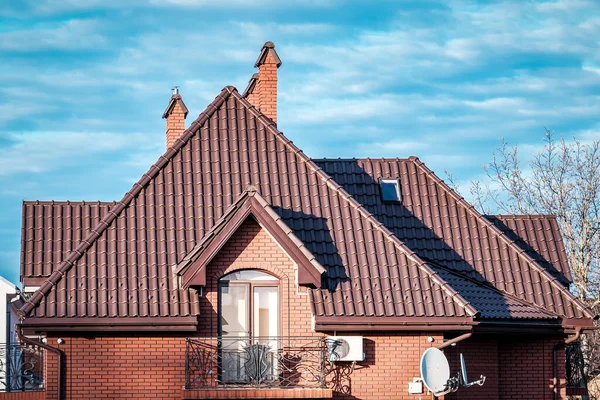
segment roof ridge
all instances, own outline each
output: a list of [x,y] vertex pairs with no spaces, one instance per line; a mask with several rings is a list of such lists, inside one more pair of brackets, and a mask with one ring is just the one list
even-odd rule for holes
[[336,162],[359,161],[367,160],[372,161],[408,161],[410,158],[394,157],[379,157],[375,158],[369,157],[361,157],[339,158],[328,158],[312,158],[310,159],[316,162]]
[[226,86],[221,92],[193,122],[165,153],[159,157],[158,161],[151,166],[123,197],[90,232],[69,254],[43,283],[40,287],[26,302],[18,311],[21,318],[28,314],[57,283],[61,280],[64,275],[109,226],[135,197],[187,142],[195,133],[196,129],[206,121],[209,117],[231,94],[236,89],[231,86]]
[[498,218],[509,219],[551,219],[556,220],[556,214],[481,214],[486,218],[493,218],[500,219]]
[[112,205],[117,203],[118,201],[114,200],[110,201],[92,200],[82,200],[78,201],[64,200],[23,200],[23,205],[29,206],[34,205]]
[[243,102],[256,117],[265,124],[265,128],[270,130],[284,145],[289,147],[294,153],[299,155],[327,185],[343,197],[347,201],[370,223],[401,250],[411,259],[436,283],[445,291],[449,294],[452,299],[457,299],[460,305],[473,316],[477,315],[478,311],[465,299],[456,291],[452,288],[431,269],[424,260],[420,257],[388,229],[371,213],[367,210],[330,176],[280,131],[277,128],[276,124],[253,106],[236,91],[231,94],[236,97],[239,101]]
[[569,291],[554,277],[539,264],[512,240],[505,235],[494,223],[489,220],[482,214],[477,211],[474,206],[470,204],[461,196],[457,193],[434,173],[421,161],[416,157],[408,158],[429,177],[437,183],[464,208],[476,218],[483,223],[494,232],[521,257],[531,265],[541,274],[547,278],[550,284],[555,286],[562,293],[575,302],[589,318],[595,318],[592,312],[575,296]]

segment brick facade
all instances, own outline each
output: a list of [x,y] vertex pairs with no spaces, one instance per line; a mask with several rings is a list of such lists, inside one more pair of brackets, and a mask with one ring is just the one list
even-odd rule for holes
[[[66,342],[58,347],[65,353],[64,372],[66,376],[65,399],[183,399],[187,393],[183,391],[185,380],[185,337],[128,336],[124,335],[118,337],[92,336],[68,337],[60,335]],[[560,338],[552,340],[542,339],[484,337],[477,339],[470,339],[446,350],[454,374],[458,369],[458,352],[464,352],[472,380],[484,373],[487,377],[486,386],[460,390],[459,397],[450,394],[446,399],[552,399],[552,347]],[[252,218],[244,222],[208,266],[206,291],[201,301],[201,321],[198,337],[214,337],[218,331],[217,306],[217,281],[225,274],[242,269],[262,269],[280,278],[281,327],[280,336],[313,336],[310,304],[304,288],[298,289],[295,283],[295,265],[277,244]],[[334,397],[342,399],[393,399],[418,400],[431,399],[430,395],[408,395],[408,383],[420,376],[419,367],[420,356],[426,348],[442,343],[443,337],[438,333],[391,333],[356,332],[364,337],[365,361],[357,363],[354,367],[349,363],[340,365],[328,374],[329,387],[334,388]],[[47,400],[56,400],[56,373],[52,372],[47,375]],[[47,353],[47,371],[56,371],[57,363],[55,354]],[[49,337],[49,343],[56,343],[56,337]],[[240,398],[240,391],[228,395]],[[433,343],[428,342],[429,335],[435,339]]]
[[[472,381],[478,379],[480,375],[486,375],[486,380],[484,386],[476,386],[466,389],[462,389],[457,393],[445,396],[448,400],[459,399],[500,399],[504,400],[521,399],[553,399],[553,346],[565,339],[560,337],[553,337],[515,336],[510,335],[502,337],[490,336],[485,336],[477,338],[471,338],[444,350],[450,362],[451,372],[455,373],[460,369],[459,354],[463,353],[468,370],[468,378]],[[560,399],[566,398],[565,379],[565,362],[564,349],[558,352]]]
[[46,391],[37,391],[35,392],[10,392],[8,393],[4,392],[0,392],[0,400],[46,400]]

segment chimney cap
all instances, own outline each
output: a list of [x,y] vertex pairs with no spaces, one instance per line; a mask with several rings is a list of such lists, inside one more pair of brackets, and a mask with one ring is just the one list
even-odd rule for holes
[[254,66],[257,67],[265,63],[268,54],[271,53],[275,61],[277,68],[281,67],[282,62],[275,50],[275,46],[273,42],[267,41],[263,46],[260,53],[258,58]]
[[250,79],[248,84],[242,95],[244,97],[246,97],[254,91],[256,84],[259,78],[259,74],[258,73],[254,73]]
[[182,99],[181,95],[179,93],[179,87],[174,85],[173,89],[173,93],[171,98],[167,107],[163,113],[162,118],[167,118],[172,112],[175,104],[179,104],[179,105],[182,110],[184,114],[184,118],[187,117],[189,111]]

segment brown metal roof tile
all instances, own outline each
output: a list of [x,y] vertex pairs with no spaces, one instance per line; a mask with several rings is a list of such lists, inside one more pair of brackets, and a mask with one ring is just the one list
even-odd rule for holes
[[[511,238],[482,216],[470,205],[454,192],[416,158],[400,159],[314,160],[324,171],[332,175],[357,201],[363,205],[401,240],[424,260],[431,260],[463,274],[468,278],[491,284],[498,290],[520,298],[525,302],[544,308],[549,312],[569,318],[590,318],[593,314],[548,273],[541,262],[531,256]],[[392,177],[401,179],[402,202],[385,204],[377,193],[378,180],[390,173],[399,173]],[[535,228],[535,237],[531,232],[533,228],[528,228],[528,240],[540,240],[539,251],[545,252],[546,248],[561,241],[549,240],[539,234],[540,228]],[[355,183],[356,179],[348,174],[339,174],[338,171],[352,171],[352,175],[361,174],[363,183],[359,189]],[[550,229],[543,224],[544,229],[552,231],[553,239],[559,235],[557,226]]]
[[[380,222],[277,130],[272,121],[262,115],[231,87],[227,87],[207,109],[126,195],[102,219],[89,233],[82,232],[83,241],[72,244],[76,251],[70,252],[49,277],[49,284],[39,290],[21,310],[39,317],[56,315],[55,284],[61,281],[76,281],[90,275],[90,269],[101,264],[106,271],[105,290],[89,287],[83,293],[97,295],[97,302],[107,316],[131,317],[136,315],[169,316],[177,312],[182,316],[193,315],[199,309],[197,296],[179,287],[169,266],[178,263],[215,224],[248,184],[255,184],[259,193],[315,259],[327,269],[324,287],[311,292],[316,315],[413,316],[444,316],[449,306],[454,316],[472,318],[478,312],[430,269],[428,265],[400,241]],[[386,309],[383,278],[390,265],[399,271],[390,285],[410,294],[411,306],[407,307],[401,302],[395,302]],[[134,302],[132,282],[147,279],[147,299]],[[121,285],[119,278],[140,266],[147,274],[139,273]],[[238,168],[235,149],[248,161]],[[242,176],[233,180],[231,171],[239,170]],[[90,262],[89,256],[94,253],[98,264]],[[294,187],[298,194],[292,196],[289,187]],[[382,257],[383,248],[388,249],[388,257]],[[145,217],[145,224],[137,225],[141,217]],[[448,299],[446,303],[435,300]],[[77,305],[84,299],[76,299]]]
[[485,215],[491,221],[529,255],[562,283],[567,286],[572,282],[572,279],[564,245],[561,237],[559,228],[555,217],[551,215]]

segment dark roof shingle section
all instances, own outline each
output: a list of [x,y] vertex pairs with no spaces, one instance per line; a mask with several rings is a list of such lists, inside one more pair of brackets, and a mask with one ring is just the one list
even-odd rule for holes
[[[594,315],[558,281],[463,199],[454,192],[416,158],[405,159],[376,159],[314,160],[318,165],[338,182],[358,201],[410,248],[426,261],[430,260],[472,279],[491,284],[497,289],[552,313],[569,318],[590,318]],[[399,178],[402,202],[381,202],[379,178]]]
[[467,278],[457,273],[449,271],[443,268],[436,267],[432,267],[440,277],[456,290],[479,311],[481,319],[557,319],[558,317],[541,309],[525,303],[517,299],[507,295],[490,286],[481,283]]
[[275,124],[256,110],[233,87],[227,87],[160,159],[53,272],[46,282],[28,301],[21,310],[36,317],[188,316],[199,313],[197,294],[180,287],[172,267],[185,257],[248,186],[253,185],[327,271],[323,289],[310,291],[316,315],[423,316],[472,317],[478,312],[431,270],[428,265],[409,249],[276,129]]
[[529,255],[566,286],[568,286],[572,281],[568,260],[558,224],[555,216],[551,215],[485,215],[493,223]]

